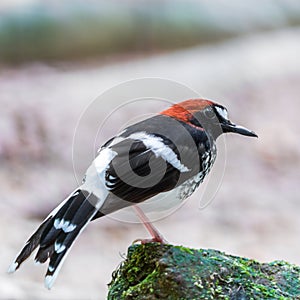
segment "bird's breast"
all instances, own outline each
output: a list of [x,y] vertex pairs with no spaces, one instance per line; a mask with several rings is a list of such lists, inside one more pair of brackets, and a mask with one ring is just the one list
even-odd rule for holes
[[196,175],[189,179],[179,186],[178,191],[178,197],[182,200],[186,199],[187,198],[193,194],[194,192],[203,181],[206,176],[210,171],[213,165],[216,158],[216,148],[215,144],[213,144],[210,150],[202,154],[200,162],[201,166],[200,167],[200,171]]

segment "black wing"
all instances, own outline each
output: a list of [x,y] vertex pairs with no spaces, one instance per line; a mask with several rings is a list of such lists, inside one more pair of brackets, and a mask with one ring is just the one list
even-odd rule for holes
[[117,153],[116,157],[112,160],[106,172],[106,184],[108,189],[114,194],[120,198],[129,202],[138,203],[146,200],[162,192],[168,191],[179,185],[199,172],[199,164],[195,167],[195,161],[199,160],[198,152],[192,151],[189,154],[190,148],[184,145],[180,150],[169,139],[163,138],[163,148],[166,147],[165,150],[171,149],[180,162],[180,153],[185,153],[189,158],[189,166],[186,166],[185,170],[181,170],[173,164],[167,161],[155,151],[145,145],[143,141],[127,138],[110,148]]

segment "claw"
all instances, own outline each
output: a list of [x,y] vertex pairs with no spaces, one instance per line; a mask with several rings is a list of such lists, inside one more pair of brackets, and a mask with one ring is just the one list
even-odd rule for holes
[[133,244],[137,243],[141,243],[143,245],[149,243],[155,243],[166,244],[168,243],[162,236],[158,236],[154,238],[144,239],[139,238],[134,240],[132,243]]

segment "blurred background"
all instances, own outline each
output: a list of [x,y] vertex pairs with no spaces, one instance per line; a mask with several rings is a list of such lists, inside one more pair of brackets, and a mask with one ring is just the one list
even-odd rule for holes
[[[100,219],[89,226],[74,246],[62,269],[54,288],[50,292],[43,287],[43,279],[47,266],[35,266],[32,261],[26,262],[16,274],[9,276],[5,271],[30,234],[47,214],[77,186],[72,163],[72,141],[77,122],[88,104],[104,91],[126,80],[143,77],[160,77],[180,82],[207,98],[216,100],[227,107],[233,120],[257,132],[259,139],[252,139],[231,135],[226,138],[226,168],[222,184],[214,200],[204,209],[199,209],[199,192],[195,193],[182,208],[155,224],[169,242],[199,248],[215,248],[234,255],[244,256],[262,261],[285,260],[300,265],[299,175],[300,155],[299,97],[300,93],[300,4],[298,0],[212,1],[131,0],[123,1],[83,1],[2,0],[0,4],[0,130],[0,236],[1,240],[0,263],[0,299],[105,299],[111,274],[134,239],[149,237],[142,225],[115,221],[109,218]],[[86,144],[84,135],[82,142],[77,144],[78,173],[81,177],[89,164],[94,145]],[[82,127],[86,136],[91,135],[90,126],[98,124],[106,117],[109,110],[105,103]],[[139,108],[119,117],[124,121],[147,113],[148,109]],[[100,144],[120,127],[105,131],[100,138]],[[111,109],[123,103],[121,98],[111,103]],[[160,110],[153,104],[151,112]]]

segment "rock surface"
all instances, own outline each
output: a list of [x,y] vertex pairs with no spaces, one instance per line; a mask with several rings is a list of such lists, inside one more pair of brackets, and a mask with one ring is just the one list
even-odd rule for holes
[[153,243],[142,245],[134,245],[129,247],[127,257],[113,274],[113,278],[109,286],[108,299],[229,299],[300,299],[300,267],[282,261],[276,261],[269,263],[260,263],[254,260],[225,254],[217,250],[193,249],[181,246],[165,245]]

